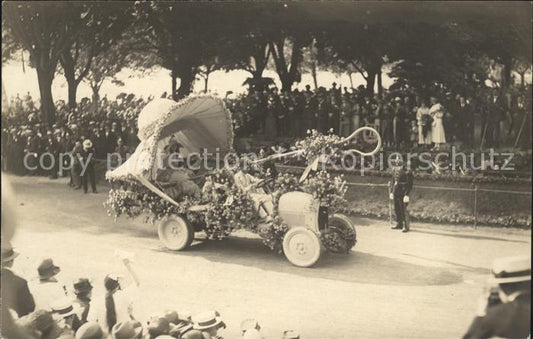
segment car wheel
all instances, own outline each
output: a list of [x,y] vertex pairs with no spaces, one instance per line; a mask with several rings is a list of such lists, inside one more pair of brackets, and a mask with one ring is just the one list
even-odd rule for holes
[[309,229],[302,227],[294,227],[287,232],[283,240],[283,251],[287,259],[294,265],[300,267],[311,267],[319,260],[322,248],[320,241],[317,235]]
[[194,231],[190,224],[183,218],[179,216],[173,215],[165,218],[158,224],[158,235],[160,240],[168,249],[178,251],[183,250],[190,246],[194,238]]

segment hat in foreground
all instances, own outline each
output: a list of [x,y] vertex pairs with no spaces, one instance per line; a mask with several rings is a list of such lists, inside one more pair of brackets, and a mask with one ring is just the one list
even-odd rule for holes
[[492,272],[493,276],[491,280],[493,283],[502,284],[520,282],[527,281],[531,280],[531,260],[529,256],[515,256],[511,257],[504,257],[495,259],[493,263]]
[[84,324],[77,330],[76,335],[76,339],[103,339],[104,337],[104,333],[102,329],[98,323],[94,322],[88,322]]
[[131,339],[140,338],[142,333],[143,328],[139,322],[133,321],[124,321],[126,322],[121,322],[114,325],[112,329],[112,337],[115,339]]
[[56,266],[51,258],[47,258],[42,261],[37,270],[38,270],[39,278],[44,280],[52,277],[56,275],[60,272],[60,267]]
[[202,330],[212,328],[221,324],[222,322],[221,318],[217,316],[216,312],[212,311],[208,311],[197,315],[193,317],[194,327],[195,329]]

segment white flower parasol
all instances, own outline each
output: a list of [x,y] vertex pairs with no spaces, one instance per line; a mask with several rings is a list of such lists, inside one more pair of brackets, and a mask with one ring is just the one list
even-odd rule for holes
[[222,99],[208,95],[190,96],[178,103],[169,99],[157,99],[147,104],[138,117],[138,136],[141,142],[130,158],[119,167],[106,173],[106,180],[126,180],[142,178],[150,179],[155,164],[157,149],[162,150],[171,136],[184,147],[180,151],[184,156],[194,153],[201,153],[205,152],[214,153],[218,152],[223,155],[232,149],[233,139],[233,131],[230,112],[226,108]]

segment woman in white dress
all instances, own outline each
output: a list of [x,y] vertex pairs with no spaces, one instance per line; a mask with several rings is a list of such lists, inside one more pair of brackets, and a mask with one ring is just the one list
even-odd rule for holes
[[425,115],[429,115],[429,108],[425,100],[422,100],[419,107],[416,112],[416,116],[418,128],[418,145],[428,145],[432,143],[431,130],[430,126],[425,126],[426,120],[424,117]]
[[435,143],[433,150],[439,150],[441,144],[446,143],[445,132],[442,119],[444,115],[444,108],[438,101],[437,97],[431,97],[431,102],[432,106],[429,110],[429,114],[432,116],[433,120],[431,131],[431,136],[433,143]]

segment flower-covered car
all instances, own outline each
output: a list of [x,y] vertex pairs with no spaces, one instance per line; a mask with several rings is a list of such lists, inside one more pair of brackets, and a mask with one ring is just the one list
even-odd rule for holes
[[[344,204],[345,182],[341,176],[333,177],[324,170],[318,170],[318,164],[323,160],[324,154],[319,154],[320,148],[327,148],[328,154],[339,154],[354,136],[361,133],[374,133],[377,137],[376,147],[368,154],[353,150],[349,151],[365,155],[374,154],[380,147],[381,141],[376,131],[365,126],[347,138],[325,137],[314,132],[306,139],[296,144],[292,151],[252,160],[248,163],[255,168],[255,175],[251,177],[241,172],[238,159],[214,170],[207,170],[207,166],[192,169],[184,166],[170,170],[165,167],[173,150],[188,161],[196,155],[206,155],[203,164],[220,165],[222,158],[227,159],[232,155],[233,134],[231,117],[222,100],[211,96],[194,96],[177,103],[167,99],[154,100],[146,106],[139,116],[138,121],[140,143],[135,152],[119,167],[106,173],[106,178],[114,184],[106,203],[110,215],[144,216],[149,222],[157,222],[159,239],[170,250],[184,250],[192,244],[196,232],[205,232],[209,239],[223,239],[238,229],[245,229],[260,235],[267,246],[284,254],[293,265],[308,268],[317,262],[324,248],[333,252],[349,252],[356,242],[356,232],[352,221],[345,215],[338,213]],[[264,164],[277,158],[297,155],[305,156],[309,165],[300,178],[287,172],[272,178],[268,170],[263,171]],[[242,178],[254,178],[253,190],[243,189]]]

